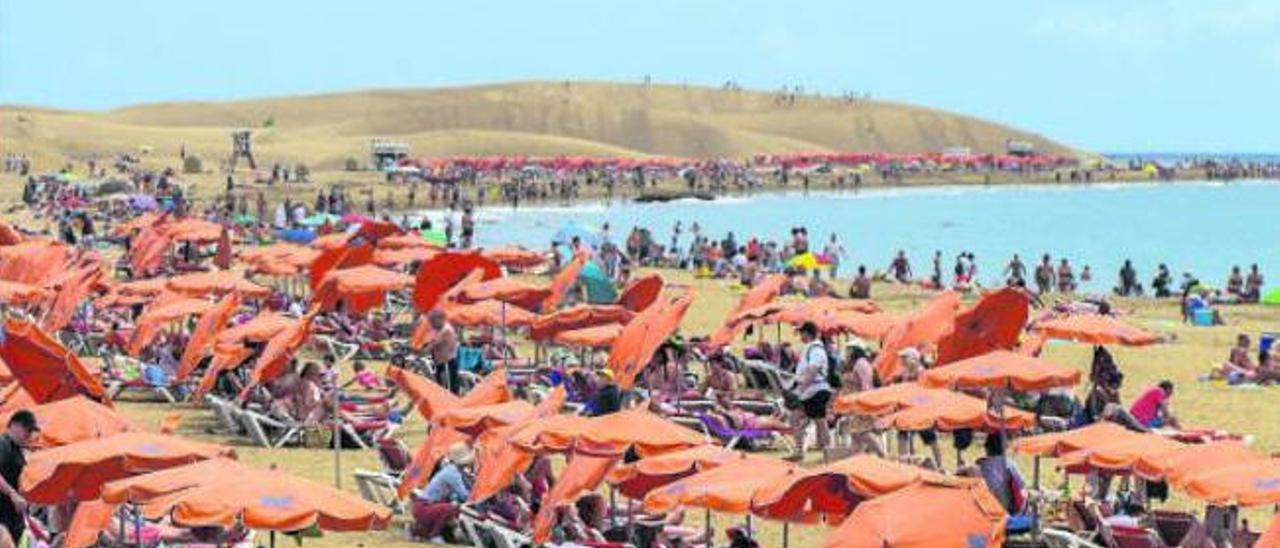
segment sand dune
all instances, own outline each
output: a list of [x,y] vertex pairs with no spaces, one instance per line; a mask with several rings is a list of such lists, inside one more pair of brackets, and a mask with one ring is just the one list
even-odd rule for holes
[[227,156],[230,129],[252,126],[258,155],[265,161],[304,162],[321,169],[335,169],[349,157],[365,159],[370,139],[381,137],[409,143],[415,155],[487,154],[586,155],[669,155],[690,157],[741,157],[761,153],[797,151],[869,151],[914,152],[964,145],[978,152],[1001,152],[1007,138],[1030,141],[1044,152],[1072,153],[1072,149],[1033,134],[966,116],[898,103],[876,101],[853,104],[831,98],[799,97],[794,105],[780,103],[773,93],[664,85],[534,82],[441,89],[383,90],[225,102],[155,103],[101,112],[71,112],[20,106],[0,106],[0,137],[8,149],[28,152],[41,162],[147,148],[160,158],[175,157],[181,146],[216,163]]

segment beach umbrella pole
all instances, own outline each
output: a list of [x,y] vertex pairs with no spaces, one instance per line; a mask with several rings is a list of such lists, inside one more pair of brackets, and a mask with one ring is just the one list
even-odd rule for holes
[[784,520],[783,525],[783,537],[782,548],[789,548],[789,522]]
[[333,417],[331,418],[333,422],[333,444],[334,460],[334,482],[336,488],[341,489],[341,433],[339,411],[340,411],[339,398],[340,392],[335,391],[333,402]]

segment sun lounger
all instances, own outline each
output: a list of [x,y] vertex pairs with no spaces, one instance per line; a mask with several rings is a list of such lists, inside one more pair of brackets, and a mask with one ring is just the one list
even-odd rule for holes
[[303,434],[309,430],[314,430],[318,426],[299,423],[288,423],[255,411],[245,410],[240,415],[241,423],[251,439],[261,447],[270,448],[279,448],[292,442],[301,440]]
[[755,389],[776,392],[783,392],[790,389],[794,384],[794,375],[766,362],[751,359],[744,364],[748,387]]
[[352,342],[343,342],[331,335],[316,335],[313,337],[324,346],[324,350],[335,357],[339,363],[347,362],[353,359],[360,350],[360,345]]
[[158,383],[146,378],[147,366],[139,360],[119,354],[108,352],[103,355],[105,371],[137,371],[137,377],[110,377],[106,379],[106,389],[111,399],[116,400],[125,392],[131,390],[156,394],[169,403],[175,403],[179,400],[174,396],[175,386],[169,383]]
[[779,437],[785,439],[779,432],[773,430],[755,429],[743,429],[735,428],[725,423],[720,417],[705,413],[701,413],[696,416],[702,425],[705,432],[712,437],[723,442],[727,448],[732,449],[738,448],[748,450],[761,449],[779,441]]
[[241,419],[242,410],[234,403],[209,394],[206,398],[224,432],[228,434],[239,434],[245,431]]

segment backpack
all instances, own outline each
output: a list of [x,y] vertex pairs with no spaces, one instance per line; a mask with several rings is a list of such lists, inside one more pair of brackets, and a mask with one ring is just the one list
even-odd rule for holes
[[[839,365],[838,360],[831,352],[826,352],[827,361],[826,374],[826,381],[833,391],[837,391],[841,389],[843,384],[839,374]],[[811,345],[806,352],[810,352],[813,348]]]

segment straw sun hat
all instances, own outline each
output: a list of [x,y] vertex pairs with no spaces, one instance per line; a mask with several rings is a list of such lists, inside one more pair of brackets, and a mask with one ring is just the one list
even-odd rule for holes
[[450,446],[447,455],[447,459],[455,465],[463,466],[471,464],[474,460],[474,453],[464,442],[458,442]]

